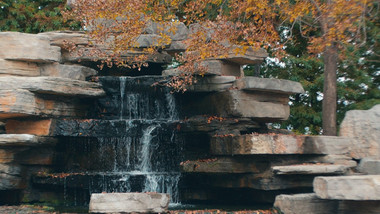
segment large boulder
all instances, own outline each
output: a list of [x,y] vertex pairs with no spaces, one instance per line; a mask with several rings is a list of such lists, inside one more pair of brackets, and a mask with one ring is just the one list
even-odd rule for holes
[[40,70],[36,63],[30,62],[24,62],[9,60],[0,59],[0,75],[6,75],[25,76],[39,76],[40,74]]
[[357,142],[352,146],[351,156],[358,159],[366,157],[375,157],[379,158],[380,156],[380,105],[377,105],[372,108],[368,110],[354,110],[346,112],[346,115],[340,127],[340,136],[348,137],[352,138]]
[[152,193],[102,193],[100,194],[92,194],[90,199],[89,212],[92,213],[162,213],[166,212],[170,201],[170,198],[168,194]]
[[323,199],[344,200],[356,200],[360,201],[367,200],[380,200],[380,175],[357,175],[353,176],[346,176],[324,177],[316,177],[313,183],[314,191],[318,197]]
[[56,46],[51,46],[49,37],[41,35],[29,34],[14,32],[0,32],[0,59],[15,60],[19,61],[36,62],[43,63],[56,62],[60,61],[61,57],[61,48]]
[[43,97],[37,96],[33,93],[27,90],[17,89],[19,90],[0,90],[0,119],[6,119],[10,118],[30,116],[53,117],[61,116],[70,117],[81,117],[86,115],[88,107],[88,104],[87,104],[75,99],[66,98],[65,100],[59,100]]
[[77,80],[81,80],[85,81],[89,77],[97,75],[97,71],[91,68],[83,66],[77,65],[70,65],[55,63],[51,64],[46,64],[41,66],[40,70],[41,76],[57,77],[66,78]]

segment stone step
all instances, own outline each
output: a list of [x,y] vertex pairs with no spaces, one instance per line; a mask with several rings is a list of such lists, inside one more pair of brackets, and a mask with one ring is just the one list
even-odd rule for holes
[[0,134],[0,147],[7,147],[22,146],[26,146],[31,147],[43,145],[55,145],[57,141],[55,138],[49,137],[39,137],[34,135],[26,134]]
[[99,83],[90,82],[71,79],[66,78],[52,77],[0,77],[0,85],[2,86],[1,90],[15,90],[22,89],[37,93],[44,94],[49,94],[65,96],[84,97],[98,97],[106,95]]
[[359,166],[358,168],[359,172],[371,175],[380,175],[380,159],[367,158],[363,158],[360,162]]
[[181,163],[181,171],[189,173],[259,173],[265,171],[268,166],[268,162],[251,162],[250,160],[246,160],[225,157],[221,158],[207,159],[191,161],[186,161]]
[[274,207],[278,208],[283,214],[320,214],[337,213],[339,202],[337,201],[333,201],[325,200],[318,198],[316,194],[312,193],[305,194],[283,195],[278,195],[275,200]]
[[351,146],[354,142],[349,138],[329,136],[310,136],[292,135],[270,134],[246,134],[248,135],[226,136],[214,136],[211,140],[210,153],[216,155],[244,155],[267,154],[310,154],[333,155],[349,155]]
[[316,177],[313,183],[314,191],[318,197],[323,199],[344,200],[355,200],[359,201],[376,200],[380,200],[380,175],[356,175],[352,176],[345,176],[323,177]]
[[168,194],[154,193],[100,193],[98,194],[92,194],[90,199],[89,210],[90,213],[166,213],[167,211],[170,200],[170,196]]
[[348,170],[350,167],[346,165],[323,164],[322,164],[304,164],[300,165],[296,165],[280,166],[276,166],[272,167],[273,172],[276,174],[280,175],[284,175],[299,174],[299,175],[306,174],[331,174],[335,175],[340,174],[345,174]]
[[275,200],[274,206],[282,212],[280,213],[287,214],[328,214],[332,213],[337,214],[376,214],[380,213],[380,203],[377,201],[347,201],[331,200],[321,199],[314,193],[309,193],[307,194],[281,195],[278,195]]
[[289,95],[291,94],[304,93],[304,90],[301,84],[298,82],[287,80],[269,78],[249,77],[246,77],[239,79],[234,83],[237,88],[249,91],[259,91],[275,93],[280,93]]

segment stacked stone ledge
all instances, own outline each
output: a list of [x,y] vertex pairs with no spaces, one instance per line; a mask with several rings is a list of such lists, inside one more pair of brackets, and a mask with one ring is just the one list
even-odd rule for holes
[[1,203],[14,203],[27,198],[27,201],[39,200],[32,195],[23,194],[30,190],[30,175],[38,171],[50,171],[55,165],[55,148],[57,140],[54,136],[49,138],[51,121],[56,118],[76,118],[85,117],[89,108],[90,101],[95,98],[103,96],[104,92],[100,84],[86,81],[92,76],[98,75],[96,70],[73,63],[67,64],[62,57],[63,40],[70,38],[75,40],[79,43],[84,43],[83,36],[74,33],[54,34],[28,34],[13,32],[0,32],[0,118],[1,122],[0,145],[0,197]]
[[342,123],[340,134],[348,139],[351,139],[354,143],[347,147],[346,154],[350,157],[359,160],[360,164],[354,169],[355,173],[338,176],[319,176],[314,179],[313,184],[314,193],[289,195],[281,195],[277,196],[274,206],[278,208],[285,214],[317,213],[360,214],[371,214],[380,213],[380,162],[379,149],[380,142],[376,136],[379,134],[380,116],[380,105],[376,105],[371,110],[358,110],[348,111]]

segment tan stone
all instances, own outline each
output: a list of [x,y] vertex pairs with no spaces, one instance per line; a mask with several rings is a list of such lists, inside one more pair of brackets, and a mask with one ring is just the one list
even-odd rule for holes
[[296,165],[280,166],[276,166],[272,167],[273,172],[276,174],[282,175],[299,174],[320,174],[318,175],[325,174],[345,174],[348,170],[350,167],[346,165],[323,164],[304,164],[302,165]]
[[7,60],[0,59],[0,76],[8,75],[23,76],[38,76],[40,75],[40,71],[36,63],[26,62],[21,62],[17,61]]
[[251,134],[249,135],[241,135],[220,137],[216,136],[211,139],[211,153],[221,155],[239,154],[243,155],[256,154],[313,154],[336,155],[344,155],[350,153],[352,141],[348,138],[331,136],[302,136],[292,135],[270,134]]
[[44,63],[49,62],[56,62],[60,61],[61,56],[60,51],[60,47],[50,46],[50,41],[48,37],[40,35],[15,32],[0,32],[0,59],[15,60],[19,61],[36,62],[40,62]]
[[80,80],[84,81],[89,77],[97,75],[97,71],[88,67],[77,65],[68,65],[56,63],[52,63],[54,64],[48,64],[42,65],[40,69],[41,75],[42,76],[56,77],[67,78],[76,80]]
[[48,116],[52,117],[57,116],[64,116],[68,117],[79,116],[84,116],[86,113],[87,105],[83,104],[78,101],[67,98],[64,100],[52,100],[36,96],[35,94],[26,90],[0,90],[0,119],[5,119],[19,117],[36,116],[40,116],[44,117]]
[[71,31],[49,31],[51,32],[46,32],[38,34],[39,35],[47,36],[50,40],[50,44],[56,46],[58,46],[64,49],[66,49],[68,44],[73,45],[87,45],[89,44],[89,40],[88,35],[85,34],[85,32]]
[[170,200],[169,194],[151,193],[101,193],[99,194],[92,194],[90,199],[89,210],[90,213],[162,213],[167,211]]
[[82,97],[98,97],[106,95],[99,83],[95,83],[91,82],[54,77],[0,77],[0,83],[3,89],[9,90],[11,89],[15,90],[20,89],[24,89],[32,92],[44,94],[49,94],[69,96]]
[[224,157],[225,158],[218,158],[201,160],[191,161],[186,161],[181,163],[181,170],[184,172],[210,173],[255,173],[262,172],[267,166],[267,164],[260,162],[256,163],[247,161],[241,159],[237,159]]
[[44,120],[8,120],[6,124],[6,130],[7,134],[29,134],[43,136],[47,136],[50,134],[52,123],[52,119],[46,119]]
[[380,200],[380,175],[357,175],[353,176],[345,176],[323,177],[316,177],[313,183],[314,191],[318,197],[323,199],[344,200],[360,200],[358,201],[367,200]]

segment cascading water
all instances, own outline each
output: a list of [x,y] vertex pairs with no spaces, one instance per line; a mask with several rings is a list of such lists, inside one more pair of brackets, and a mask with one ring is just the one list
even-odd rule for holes
[[[138,176],[142,182],[136,186],[141,186],[141,192],[154,192],[169,193],[172,199],[172,203],[179,203],[178,183],[180,178],[178,166],[180,161],[180,143],[176,142],[175,131],[170,124],[174,123],[178,118],[175,98],[166,88],[151,87],[152,84],[158,80],[153,77],[105,77],[100,79],[104,86],[106,92],[109,92],[107,97],[100,101],[99,107],[103,109],[103,117],[109,120],[110,124],[115,127],[114,134],[112,137],[97,137],[101,159],[106,163],[112,157],[113,164],[109,164],[112,169],[106,170],[108,174],[117,174],[121,176],[112,180],[111,185],[103,184],[104,188],[101,191],[114,192],[126,192],[136,190],[133,186],[131,179]],[[124,132],[120,132],[117,126],[124,123],[125,125]],[[120,86],[119,91],[114,87]],[[114,82],[120,81],[118,85]]]

